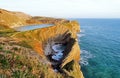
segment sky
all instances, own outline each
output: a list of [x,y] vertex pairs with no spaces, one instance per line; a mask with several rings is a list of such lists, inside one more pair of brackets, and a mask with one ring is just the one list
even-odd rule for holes
[[120,18],[120,0],[1,0],[0,3],[0,8],[13,11],[19,11],[24,12],[33,16],[41,16],[56,17],[73,18]]

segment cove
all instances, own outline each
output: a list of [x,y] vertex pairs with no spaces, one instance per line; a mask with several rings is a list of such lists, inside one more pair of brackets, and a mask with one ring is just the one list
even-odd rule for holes
[[39,25],[33,25],[27,26],[15,27],[14,29],[18,31],[25,31],[32,30],[40,28],[43,28],[55,25],[53,24],[41,24]]

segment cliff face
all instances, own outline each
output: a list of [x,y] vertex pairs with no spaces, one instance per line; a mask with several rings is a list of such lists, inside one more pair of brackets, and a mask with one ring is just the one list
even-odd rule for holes
[[32,17],[32,19],[38,20],[43,23],[46,24],[55,24],[55,25],[67,22],[69,22],[69,20],[63,19],[59,19],[61,18],[57,19],[57,18],[46,17],[34,16],[36,17]]
[[[1,9],[0,10],[0,27],[4,26],[3,27],[3,28],[6,27],[10,28],[22,26],[29,25],[39,24],[43,24],[50,23],[55,24],[54,26],[50,26],[50,27],[43,28],[27,31],[21,32],[17,32],[15,31],[9,34],[13,34],[11,37],[15,39],[17,41],[26,43],[29,47],[33,47],[31,48],[40,55],[41,59],[40,61],[48,65],[49,67],[50,65],[52,69],[55,70],[57,69],[57,72],[61,73],[66,78],[72,77],[73,78],[83,78],[83,75],[80,69],[79,61],[80,57],[80,49],[78,43],[77,37],[77,33],[80,31],[80,27],[78,23],[79,22],[74,21],[70,21],[62,19],[57,19],[42,17],[33,17],[20,12],[14,12],[8,11]],[[58,60],[53,59],[52,57],[56,52],[53,48],[54,45],[58,45],[57,44],[63,45],[65,46],[64,49],[62,58],[61,58]]]
[[[28,43],[35,51],[39,53],[40,56],[46,59],[48,59],[48,60],[53,67],[53,68],[58,69],[58,71],[63,73],[63,72],[68,74],[68,75],[73,77],[76,78],[83,78],[83,75],[80,69],[80,67],[78,63],[78,62],[80,58],[80,50],[77,39],[77,32],[81,31],[80,30],[79,25],[76,21],[71,21],[71,22],[59,24],[59,25],[49,27],[33,30],[22,32],[16,33],[11,37],[17,38]],[[58,61],[60,62],[56,61],[50,59],[50,55],[54,53],[54,51],[51,47],[56,44],[65,44],[66,48],[65,48],[63,56],[65,56]]]

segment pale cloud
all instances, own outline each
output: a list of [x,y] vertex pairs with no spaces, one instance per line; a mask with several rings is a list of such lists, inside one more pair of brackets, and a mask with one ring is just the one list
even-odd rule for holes
[[32,15],[46,16],[57,17],[78,17],[85,18],[83,17],[90,18],[98,18],[96,17],[101,18],[120,18],[120,0],[18,0],[20,1],[16,0],[2,0],[0,3],[0,8],[8,9],[9,10],[22,11]]

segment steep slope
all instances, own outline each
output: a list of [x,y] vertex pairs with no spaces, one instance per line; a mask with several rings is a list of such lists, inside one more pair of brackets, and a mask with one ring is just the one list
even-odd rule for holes
[[[80,69],[80,67],[78,63],[78,62],[80,58],[80,51],[77,39],[77,32],[81,31],[80,30],[79,25],[76,21],[71,21],[67,23],[64,23],[54,26],[44,28],[33,30],[22,32],[15,33],[12,37],[14,38],[18,38],[23,41],[27,42],[35,51],[39,53],[40,56],[46,59],[48,59],[53,67],[53,69],[58,69],[58,71],[63,73],[63,72],[68,74],[68,75],[73,77],[76,78],[83,78],[83,75]],[[66,48],[65,48],[63,56],[64,56],[63,58],[58,61],[60,62],[55,62],[55,61],[50,59],[50,55],[55,52],[53,50],[51,47],[56,44],[59,44],[57,43],[61,44],[65,44]]]
[[30,48],[26,48],[28,47],[27,45],[23,45],[23,43],[21,43],[17,40],[12,39],[14,38],[6,37],[0,37],[0,78],[63,78],[61,77],[63,76],[58,73],[56,73],[53,71],[52,70],[48,64],[45,64],[45,60],[41,60],[43,59],[33,50]]

